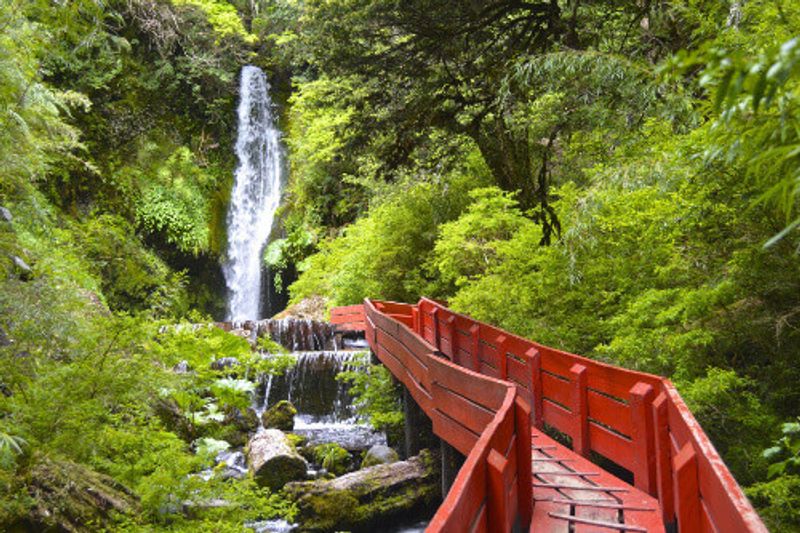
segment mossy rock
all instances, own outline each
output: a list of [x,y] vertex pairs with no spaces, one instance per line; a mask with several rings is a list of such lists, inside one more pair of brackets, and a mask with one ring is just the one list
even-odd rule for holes
[[41,457],[37,457],[29,474],[28,489],[33,502],[29,518],[31,524],[38,525],[37,529],[53,529],[61,531],[84,532],[112,529],[116,517],[123,515],[136,516],[139,512],[139,503],[132,491],[116,481],[85,466],[67,461]]
[[339,476],[345,474],[352,464],[352,458],[349,452],[336,443],[328,443],[315,446],[310,450],[314,461],[327,471],[335,476]]
[[[293,433],[287,433],[286,436],[289,441],[295,448],[299,450],[304,447],[308,440],[307,436],[300,435]],[[302,450],[300,453],[305,456],[305,454]]]
[[300,531],[322,531],[345,530],[357,532],[380,530],[388,520],[402,516],[407,517],[433,508],[439,500],[440,488],[435,463],[426,449],[419,456],[402,461],[370,467],[334,479],[286,484],[285,491],[296,503],[298,511],[297,520],[300,525]]
[[262,422],[265,428],[271,428],[278,429],[282,431],[291,431],[294,427],[294,417],[298,412],[291,402],[285,400],[281,400],[262,414]]

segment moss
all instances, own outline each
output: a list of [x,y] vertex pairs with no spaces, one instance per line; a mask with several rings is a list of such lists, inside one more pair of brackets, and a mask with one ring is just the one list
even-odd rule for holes
[[31,523],[68,531],[90,531],[107,527],[114,523],[118,515],[136,515],[139,511],[138,501],[131,491],[111,478],[78,464],[67,461],[38,457],[30,472],[30,479],[28,483],[30,496],[35,503],[31,510],[29,519]]
[[261,486],[265,486],[274,491],[280,489],[287,483],[292,481],[305,479],[307,466],[304,460],[298,455],[296,456],[283,456],[274,459],[269,462],[268,466],[261,468],[254,476],[257,483]]
[[292,446],[296,449],[303,447],[307,441],[307,437],[300,435],[292,433],[288,433],[286,436]]
[[329,482],[310,482],[293,484],[287,487],[287,491],[295,497],[299,511],[298,517],[302,531],[318,531],[347,530],[361,532],[382,530],[388,520],[398,516],[408,517],[433,508],[439,500],[439,485],[432,458],[426,450],[420,456],[424,470],[423,477],[407,481],[401,484],[386,485],[385,477],[376,471],[374,477],[368,476],[348,488],[333,489]]
[[318,445],[312,448],[311,453],[315,462],[319,464],[326,470],[336,476],[339,476],[347,472],[349,467],[352,463],[350,453],[339,445],[335,443],[328,443]]
[[282,400],[268,409],[262,416],[262,421],[265,428],[272,428],[284,431],[291,431],[294,426],[294,417],[297,412],[296,408],[287,400]]

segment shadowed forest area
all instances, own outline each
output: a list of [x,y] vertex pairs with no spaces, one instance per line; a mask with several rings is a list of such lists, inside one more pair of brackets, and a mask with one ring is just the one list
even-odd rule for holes
[[[414,302],[422,295],[447,301],[453,309],[546,345],[671,378],[771,531],[800,531],[800,4],[786,0],[547,0],[3,0],[0,4],[0,530],[241,531],[247,521],[293,517],[298,510],[288,497],[246,478],[204,480],[193,474],[213,465],[217,442],[235,439],[226,420],[250,404],[249,376],[285,372],[286,358],[263,358],[240,337],[212,328],[193,330],[187,325],[222,320],[225,313],[226,216],[234,177],[240,70],[250,64],[266,72],[286,159],[285,189],[263,260],[271,290],[295,307],[329,308],[370,298]],[[377,426],[397,426],[399,411],[386,374],[350,374],[363,410]],[[238,371],[208,366],[225,357],[238,358]],[[282,349],[265,339],[257,348],[277,353]],[[201,501],[228,501],[224,506],[187,505]],[[93,486],[94,499],[73,487]],[[195,372],[172,370],[185,361]]]

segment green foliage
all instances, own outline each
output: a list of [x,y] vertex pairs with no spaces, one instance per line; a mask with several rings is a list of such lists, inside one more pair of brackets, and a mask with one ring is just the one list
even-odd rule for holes
[[313,447],[313,456],[316,462],[322,466],[327,471],[335,476],[339,476],[346,473],[348,467],[351,459],[350,454],[344,449],[336,443],[327,443]]
[[768,471],[768,476],[771,478],[786,474],[796,474],[800,473],[800,420],[792,422],[784,423],[781,428],[783,436],[775,445],[765,450],[762,455],[766,459],[771,462]]
[[[238,13],[234,7],[230,3],[225,0],[171,0],[175,5],[182,6],[192,6],[198,8],[204,12],[209,23],[220,37],[232,36],[237,36],[243,39],[246,43],[253,44],[257,41],[257,37],[246,31]],[[215,42],[219,43],[219,39]]]
[[[404,421],[399,394],[392,382],[390,373],[383,365],[368,365],[365,371],[360,369],[364,366],[365,361],[355,361],[351,363],[360,370],[346,370],[337,375],[337,379],[349,383],[351,387],[350,392],[353,396],[357,412],[362,416],[376,429],[394,432],[401,428]],[[363,354],[362,358],[367,359],[367,354]]]
[[800,475],[785,475],[771,481],[757,483],[745,489],[748,497],[758,509],[767,526],[773,531],[800,532],[800,489]]
[[706,432],[711,435],[718,450],[726,459],[727,464],[736,472],[744,482],[750,482],[763,477],[764,462],[754,459],[757,450],[763,441],[765,428],[775,427],[775,419],[764,407],[754,393],[755,387],[752,381],[738,376],[734,371],[711,368],[705,377],[699,378],[684,386],[679,383],[679,389],[685,401]]
[[492,267],[497,265],[498,246],[503,242],[508,241],[518,232],[535,228],[533,222],[522,214],[512,194],[503,192],[498,187],[473,189],[470,193],[472,202],[466,210],[457,220],[443,224],[440,229],[440,234],[435,244],[432,262],[443,282],[459,287],[482,276]]
[[478,180],[472,176],[455,173],[443,182],[401,182],[385,194],[381,203],[375,206],[366,217],[360,219],[346,229],[343,235],[321,244],[319,253],[310,257],[299,269],[304,272],[290,288],[292,304],[315,294],[331,296],[331,304],[348,304],[360,302],[367,296],[401,301],[414,299],[425,292],[428,282],[425,264],[433,246],[439,226],[457,215],[467,201],[467,192]]
[[209,186],[214,181],[197,164],[191,151],[185,147],[180,147],[164,161],[162,165],[151,170],[155,176],[143,179],[142,192],[136,207],[136,216],[137,224],[148,233],[163,233],[166,241],[184,252],[196,254],[209,249],[209,204],[208,200]]
[[0,431],[0,468],[7,470],[13,466],[17,457],[23,453],[23,448],[27,443],[23,438]]

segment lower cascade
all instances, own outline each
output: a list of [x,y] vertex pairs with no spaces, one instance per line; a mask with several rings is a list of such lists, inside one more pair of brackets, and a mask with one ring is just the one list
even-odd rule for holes
[[[336,378],[343,372],[367,373],[371,371],[365,339],[337,332],[330,323],[298,318],[286,318],[278,320],[242,321],[219,323],[215,326],[248,340],[263,373],[253,375],[236,357],[221,357],[211,362],[211,368],[228,375],[221,381],[235,382],[250,392],[250,408],[227,413],[222,423],[236,429],[234,438],[215,442],[215,466],[199,473],[201,479],[239,480],[250,477],[259,485],[273,492],[282,491],[298,505],[297,524],[271,519],[244,523],[248,529],[264,533],[300,530],[370,530],[377,523],[384,525],[382,530],[393,533],[422,531],[427,523],[419,521],[428,515],[439,495],[437,475],[429,454],[401,460],[396,450],[389,448],[386,434],[373,428],[359,415],[349,381]],[[356,495],[359,512],[344,511],[325,502]],[[187,364],[179,364],[172,370],[177,373],[193,372]],[[277,344],[292,350],[284,353],[277,349]]]
[[290,402],[298,412],[294,417],[294,432],[307,438],[309,445],[336,443],[348,450],[365,450],[376,444],[385,444],[386,437],[359,421],[346,383],[336,379],[337,374],[345,370],[366,371],[362,357],[363,353],[354,351],[311,351],[307,352],[294,352],[290,355],[296,359],[296,363],[281,376],[266,376],[257,391],[255,409],[260,419],[267,409],[283,400]]

